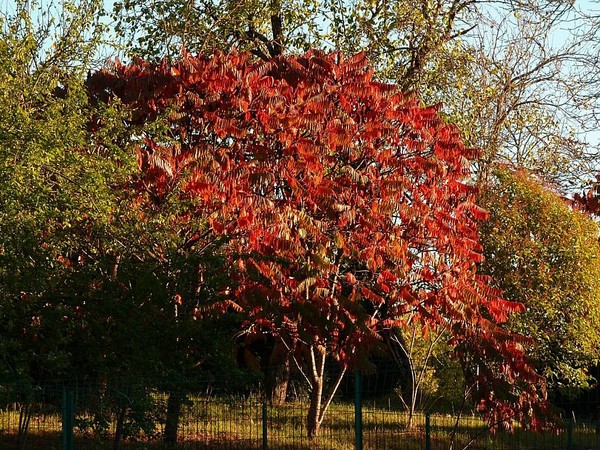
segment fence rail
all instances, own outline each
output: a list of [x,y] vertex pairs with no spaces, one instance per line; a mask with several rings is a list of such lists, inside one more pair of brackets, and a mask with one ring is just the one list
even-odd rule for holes
[[[300,394],[281,405],[267,404],[259,394],[233,395],[204,389],[195,391],[187,386],[184,391],[145,389],[141,386],[62,386],[58,384],[41,387],[0,386],[0,450],[156,449],[170,448],[193,449],[357,449],[400,449],[404,450],[465,449],[510,450],[514,449],[575,450],[600,449],[600,437],[598,423],[590,421],[566,421],[551,432],[535,433],[517,425],[513,430],[492,432],[482,419],[475,414],[429,413],[416,412],[411,415],[389,399],[363,400],[358,382],[354,398],[336,398],[329,408],[318,435],[311,439],[307,437],[306,419],[308,408],[307,399]],[[179,399],[176,432],[176,446],[165,442],[174,400]]]

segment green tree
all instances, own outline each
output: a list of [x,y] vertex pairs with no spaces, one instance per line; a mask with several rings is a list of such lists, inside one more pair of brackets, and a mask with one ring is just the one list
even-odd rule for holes
[[[120,171],[118,167],[88,150],[85,130],[87,97],[83,88],[83,77],[101,39],[102,29],[95,14],[99,7],[98,2],[85,0],[76,4],[67,2],[62,5],[62,20],[45,14],[33,15],[34,5],[18,1],[14,11],[0,16],[0,380],[16,381],[31,388],[39,381],[72,374],[72,356],[68,345],[77,333],[76,308],[73,295],[63,290],[63,284],[70,276],[70,251],[78,242],[82,229],[93,233],[105,224],[111,201],[108,179],[118,181]],[[21,412],[18,447],[23,446],[32,410],[29,397],[20,399]]]
[[482,266],[483,271],[492,276],[497,286],[503,290],[506,298],[524,303],[526,308],[523,313],[513,316],[509,323],[510,329],[533,339],[535,344],[531,355],[539,361],[539,371],[549,380],[549,385],[564,392],[589,386],[590,377],[586,369],[597,363],[600,346],[600,254],[597,224],[579,211],[571,207],[559,196],[530,175],[522,171],[514,172],[504,168],[498,170],[480,195],[480,201],[490,212],[490,219],[482,223],[480,228],[486,259]]
[[[0,289],[3,345],[2,372],[16,378],[40,378],[64,374],[68,364],[62,344],[71,325],[57,326],[74,312],[60,300],[59,285],[69,275],[69,249],[77,245],[78,235],[74,230],[102,227],[111,207],[110,179],[118,181],[120,169],[103,158],[88,152],[85,129],[87,97],[83,88],[83,75],[102,34],[94,15],[99,5],[92,1],[79,4],[80,8],[66,3],[62,25],[53,28],[49,21],[37,26],[24,4],[19,4],[15,15],[0,17],[0,181]],[[17,317],[29,319],[27,324],[19,323]],[[37,349],[27,348],[27,344],[36,345]]]
[[[78,379],[80,383],[101,383],[110,389],[112,380],[143,382],[142,389],[131,389],[131,401],[115,395],[111,400],[120,425],[115,440],[117,447],[129,416],[148,416],[145,387],[173,393],[165,438],[175,440],[181,399],[196,386],[188,383],[190,377],[205,378],[209,375],[237,382],[231,336],[238,325],[234,316],[217,324],[206,319],[224,274],[220,270],[218,252],[211,251],[211,258],[197,248],[213,248],[202,236],[203,222],[180,218],[189,208],[175,196],[157,201],[152,193],[140,188],[139,167],[131,137],[138,129],[124,127],[124,117],[114,108],[89,102],[86,79],[104,39],[104,28],[100,23],[101,5],[95,0],[60,4],[59,17],[45,15],[31,4],[21,3],[14,14],[5,14],[0,20],[0,313],[0,380],[38,385],[49,379]],[[23,403],[24,419],[32,413],[28,404]]]

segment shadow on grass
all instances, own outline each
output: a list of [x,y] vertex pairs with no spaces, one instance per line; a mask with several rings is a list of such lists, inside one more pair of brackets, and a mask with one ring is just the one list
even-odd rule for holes
[[[234,435],[229,437],[225,433],[217,438],[209,439],[184,439],[175,446],[168,446],[158,440],[145,442],[124,441],[119,445],[119,450],[188,450],[192,449],[203,450],[262,450],[262,440],[244,440]],[[269,442],[269,449],[294,450],[320,450],[345,449],[352,448],[346,444],[335,443],[326,438],[319,438],[312,442],[305,438],[305,443],[300,443],[296,440],[285,442]],[[24,450],[61,450],[62,446],[60,432],[37,432],[27,436]],[[114,440],[107,438],[79,436],[75,435],[74,448],[78,450],[114,450]],[[0,433],[0,450],[17,450],[17,435],[6,433]]]

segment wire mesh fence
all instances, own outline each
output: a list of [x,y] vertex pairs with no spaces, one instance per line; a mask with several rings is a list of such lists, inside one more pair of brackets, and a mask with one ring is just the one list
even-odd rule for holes
[[407,410],[394,391],[374,397],[355,383],[351,374],[346,379],[329,405],[317,435],[309,438],[308,421],[310,398],[306,391],[290,389],[285,402],[267,402],[261,389],[245,392],[230,392],[199,382],[177,385],[163,385],[147,382],[107,382],[82,385],[70,382],[39,383],[25,386],[16,384],[0,385],[0,450],[155,449],[171,448],[190,449],[380,449],[424,450],[441,449],[554,449],[575,450],[600,449],[600,430],[597,422],[590,417],[577,417],[572,411],[567,420],[558,423],[553,430],[537,433],[517,424],[510,430],[492,429],[475,411],[429,410]]

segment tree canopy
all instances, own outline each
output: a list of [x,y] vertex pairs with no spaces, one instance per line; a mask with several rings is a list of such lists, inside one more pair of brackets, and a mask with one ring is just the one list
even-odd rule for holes
[[449,328],[457,353],[482,365],[482,407],[497,419],[526,418],[541,399],[538,383],[543,382],[526,362],[521,341],[497,326],[521,305],[503,300],[485,277],[478,276],[475,263],[482,260],[475,219],[486,215],[475,203],[475,189],[467,183],[469,158],[475,154],[463,145],[456,128],[443,122],[434,108],[424,108],[391,85],[374,82],[363,53],[347,59],[340,55],[311,51],[300,57],[281,56],[268,61],[253,62],[247,54],[184,55],[181,60],[150,63],[140,60],[99,71],[90,80],[91,91],[101,101],[121,103],[130,113],[130,126],[144,125],[138,148],[143,188],[160,202],[174,191],[191,202],[189,213],[210,222],[211,234],[228,238],[225,249],[231,285],[223,305],[247,313],[246,332],[268,332],[280,337],[296,356],[299,369],[302,354],[310,369],[304,372],[314,395],[312,414],[319,418],[312,432],[316,432],[329,400],[321,401],[325,353],[333,354],[344,367],[353,366],[375,331],[396,326],[409,318],[424,329]]
[[500,169],[480,195],[481,204],[490,211],[490,219],[480,226],[485,258],[481,269],[491,276],[496,286],[502,289],[506,298],[523,303],[526,309],[509,320],[509,328],[534,339],[533,354],[539,362],[539,370],[547,379],[550,385],[559,388],[566,394],[571,389],[589,386],[590,379],[587,370],[597,363],[600,340],[600,260],[597,223],[571,207],[560,197],[527,173]]
[[385,1],[327,2],[309,0],[245,1],[205,1],[193,3],[177,0],[167,0],[151,4],[135,0],[115,3],[114,17],[118,24],[118,30],[133,55],[157,60],[164,56],[177,57],[183,48],[192,53],[210,51],[215,48],[225,51],[233,49],[246,50],[265,60],[283,53],[301,53],[310,48],[341,51],[350,55],[364,50],[380,79],[397,83],[403,90],[419,96],[428,104],[444,103],[444,115],[461,127],[466,144],[483,150],[477,162],[479,174],[483,180],[494,161],[510,162],[538,172],[570,190],[590,180],[594,172],[595,143],[586,143],[581,131],[595,129],[598,105],[589,88],[598,68],[594,55],[588,51],[595,46],[595,28],[592,18],[571,1],[530,0],[518,2],[502,0],[486,2],[467,0],[389,2]]

